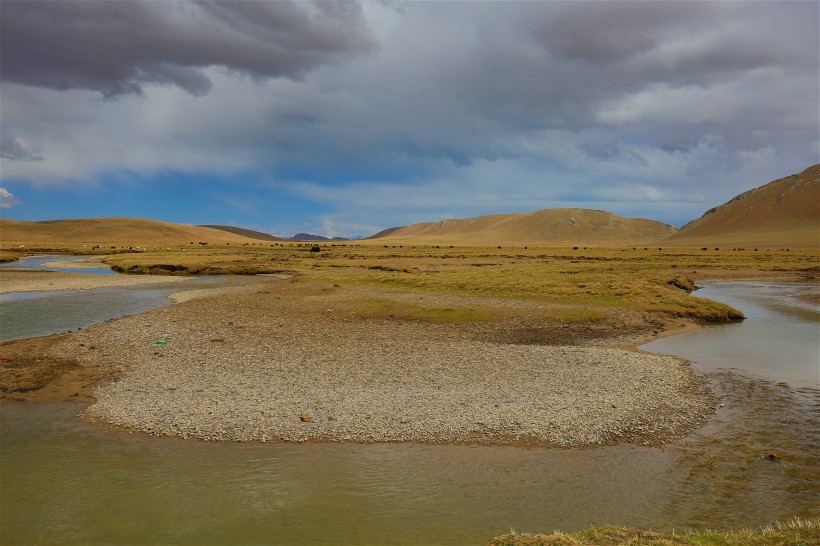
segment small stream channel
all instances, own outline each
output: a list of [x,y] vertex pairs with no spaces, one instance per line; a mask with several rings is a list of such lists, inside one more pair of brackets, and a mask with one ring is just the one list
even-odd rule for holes
[[[687,335],[680,350],[708,347],[692,358],[721,396],[724,405],[707,425],[679,442],[660,448],[627,445],[580,450],[468,446],[214,443],[157,438],[102,430],[76,418],[83,406],[69,403],[2,403],[0,407],[0,540],[4,544],[49,543],[74,544],[148,543],[219,544],[279,543],[304,544],[481,544],[513,528],[519,531],[577,530],[593,524],[609,523],[661,530],[757,526],[796,516],[817,516],[820,499],[817,418],[820,400],[817,382],[800,370],[816,370],[818,359],[818,306],[799,297],[817,287],[790,285],[789,294],[772,285],[723,283],[710,286],[708,296],[737,306],[750,318],[743,323],[702,329]],[[738,344],[755,342],[755,329],[736,339],[737,329],[773,318],[791,335],[775,355],[757,359],[758,349],[738,361],[735,357]],[[652,343],[645,349],[668,351],[674,337]],[[778,312],[785,301],[786,307],[805,306],[807,312]]]
[[[180,282],[124,287],[99,288],[92,290],[70,290],[39,292],[20,292],[0,294],[0,342],[60,333],[87,327],[105,321],[172,304],[168,296],[182,291],[240,285],[259,281],[257,277],[241,276],[203,276],[192,278],[180,278]],[[80,259],[84,256],[39,256],[0,264],[1,269],[31,270],[96,274],[116,274],[108,267],[84,269],[44,267],[45,263]]]
[[765,379],[788,382],[791,386],[818,386],[820,382],[820,303],[813,299],[820,291],[820,283],[798,282],[735,282],[712,282],[694,293],[699,297],[722,301],[743,311],[747,319],[741,322],[714,325],[695,331],[660,339],[645,345],[643,349],[662,354],[674,354],[689,359],[699,370],[733,369]]

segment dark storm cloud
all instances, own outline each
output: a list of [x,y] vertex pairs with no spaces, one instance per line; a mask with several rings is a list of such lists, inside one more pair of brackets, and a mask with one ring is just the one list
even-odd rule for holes
[[[472,103],[471,111],[521,127],[565,127],[574,130],[602,123],[598,115],[610,103],[660,85],[675,89],[694,87],[709,89],[726,82],[739,82],[746,78],[758,77],[763,81],[803,75],[808,85],[801,93],[815,97],[818,54],[817,3],[801,3],[663,2],[550,2],[505,5],[491,4],[473,13],[472,22],[478,30],[470,58],[453,59],[451,70],[457,76],[451,80],[456,93]],[[749,111],[754,117],[767,116],[765,109]],[[793,87],[792,81],[782,80],[783,87]],[[741,107],[749,97],[739,96]]]
[[140,92],[142,83],[174,84],[195,95],[207,94],[212,84],[200,69],[210,66],[222,66],[231,71],[261,78],[281,77],[299,78],[312,69],[370,51],[373,46],[372,37],[364,24],[360,5],[350,2],[315,3],[238,1],[220,2],[142,1],[4,0],[0,5],[0,66],[3,81],[60,90],[87,89],[98,91],[109,97]]
[[[346,210],[348,224],[366,216],[372,224],[415,221],[579,204],[650,217],[663,208],[683,222],[739,192],[817,163],[820,35],[818,2],[669,2],[665,1],[407,2],[396,9],[379,3],[181,2],[106,1],[82,3],[2,0],[2,118],[4,179],[45,187],[63,181],[92,181],[107,185],[118,171],[151,173],[174,172],[220,176],[245,189],[253,179],[281,195],[293,195],[329,210]],[[88,92],[70,89],[94,89],[110,96],[142,92],[116,101],[88,101]],[[192,101],[182,89],[205,95]]]
[[19,161],[42,161],[43,157],[37,154],[27,143],[4,132],[0,137],[0,157],[7,159]]
[[711,15],[709,6],[697,3],[661,2],[601,3],[588,3],[583,7],[568,5],[558,7],[540,19],[530,20],[530,32],[556,57],[572,60],[580,60],[598,64],[619,62],[652,50],[662,43],[700,25]]

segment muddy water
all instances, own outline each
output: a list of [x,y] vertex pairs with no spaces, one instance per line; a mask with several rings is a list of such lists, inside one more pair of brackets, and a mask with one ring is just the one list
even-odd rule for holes
[[210,444],[105,433],[73,418],[80,408],[69,404],[20,404],[3,405],[2,542],[120,543],[125,542],[238,544],[243,543],[333,544],[481,544],[512,526],[518,529],[573,528],[604,521],[623,521],[638,525],[652,525],[673,481],[669,478],[674,462],[669,453],[626,447],[581,451],[450,446],[313,444],[307,445]]
[[776,379],[750,379],[715,364],[706,372],[724,405],[706,427],[665,448],[621,446],[583,450],[415,445],[220,444],[162,439],[102,431],[75,417],[83,407],[71,404],[0,403],[0,543],[118,543],[481,544],[513,527],[519,531],[576,530],[598,522],[664,529],[723,528],[761,525],[789,517],[818,515],[820,443],[817,422],[820,400],[816,386],[793,387]]

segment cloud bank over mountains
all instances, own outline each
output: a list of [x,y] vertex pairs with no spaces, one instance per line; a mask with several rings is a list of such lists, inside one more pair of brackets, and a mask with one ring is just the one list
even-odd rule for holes
[[472,3],[143,2],[3,1],[0,31],[2,182],[27,204],[12,210],[26,219],[45,219],[52,199],[96,192],[113,200],[139,186],[150,192],[174,192],[190,206],[191,222],[231,223],[273,232],[335,230],[327,235],[369,234],[388,226],[454,217],[568,206],[596,208],[680,224],[747,188],[802,170],[818,160],[820,87],[817,2],[570,2]]

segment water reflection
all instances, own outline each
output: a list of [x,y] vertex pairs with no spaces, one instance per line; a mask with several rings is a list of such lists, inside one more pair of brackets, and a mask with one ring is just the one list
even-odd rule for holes
[[182,291],[199,289],[241,285],[260,281],[254,277],[221,276],[217,277],[202,277],[177,283],[168,283],[138,286],[102,288],[84,291],[59,291],[31,293],[0,294],[0,341],[5,341],[60,333],[87,327],[105,321],[172,304],[168,296]]
[[712,325],[696,331],[662,339],[646,344],[641,348],[657,353],[678,355],[691,360],[696,368],[706,370],[733,368],[768,379],[787,382],[792,385],[817,387],[820,382],[820,304],[810,298],[818,293],[818,283],[728,282],[710,284],[697,292],[697,296],[721,301],[741,310],[748,319],[739,323]]
[[636,525],[654,525],[665,496],[673,484],[669,474],[674,462],[668,453],[650,448],[614,447],[583,451],[455,446],[309,444],[301,445],[230,444],[167,440],[103,432],[74,417],[80,408],[74,404],[1,404],[3,445],[0,451],[4,475],[0,505],[5,516],[1,524],[3,543],[56,541],[74,543],[165,542],[209,543],[372,544],[483,543],[513,526],[518,529],[582,528],[596,522],[614,521]]
[[[179,282],[137,286],[101,288],[90,290],[27,292],[0,294],[0,342],[65,332],[90,326],[105,321],[172,304],[168,296],[182,291],[242,285],[260,281],[262,277],[238,276],[209,276],[193,278],[181,278]],[[77,259],[77,256],[41,256],[3,264],[0,267],[7,269],[38,270],[89,273],[114,273],[109,269],[81,269],[43,268],[41,264],[66,259]]]
[[78,268],[48,267],[43,264],[60,261],[71,261],[96,258],[100,256],[90,255],[49,255],[47,256],[37,256],[24,258],[16,261],[1,263],[0,268],[5,269],[24,270],[28,271],[32,270],[43,271],[84,273],[93,274],[117,274],[109,267],[101,263],[101,267],[93,268]]

